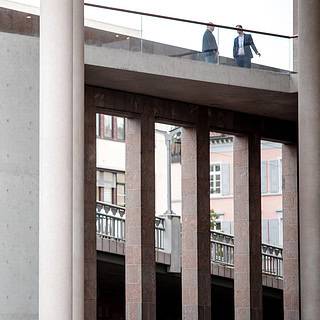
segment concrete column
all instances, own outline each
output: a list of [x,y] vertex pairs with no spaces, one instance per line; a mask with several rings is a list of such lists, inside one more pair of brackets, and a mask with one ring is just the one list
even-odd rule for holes
[[155,151],[155,139],[154,116],[152,111],[145,110],[140,119],[127,119],[126,128],[126,189],[126,241],[125,248],[126,252],[125,263],[126,320],[150,320],[156,318],[156,283],[155,260],[155,161],[154,153]]
[[283,194],[283,266],[284,270],[283,289],[284,320],[299,320],[299,253],[298,242],[299,237],[298,216],[298,208],[297,167],[297,148],[293,145],[283,145],[282,150]]
[[73,0],[73,320],[84,320],[84,5],[83,0]]
[[41,0],[40,39],[40,143],[39,196],[39,320],[57,319],[62,320],[72,320],[72,252],[73,192],[73,70],[73,0]]
[[187,320],[206,320],[211,319],[211,281],[210,258],[210,224],[209,213],[210,209],[209,200],[209,132],[206,112],[199,115],[197,128],[183,128],[182,133],[181,151],[182,179],[182,319]]
[[97,269],[96,246],[96,219],[95,215],[96,209],[96,114],[94,100],[94,90],[90,87],[86,87],[85,114],[85,154],[84,173],[85,171],[84,184],[84,276],[84,319],[89,320],[96,319],[97,287]]
[[301,320],[318,319],[320,312],[320,278],[318,275],[320,267],[320,216],[319,212],[320,204],[320,197],[319,193],[320,187],[320,154],[319,150],[320,142],[320,57],[320,2],[317,0],[299,1],[299,79],[298,112],[299,138],[299,203],[300,225],[300,273],[301,295]]
[[260,151],[260,138],[253,136],[248,137],[234,137],[234,228],[235,232],[234,275],[234,288],[235,320],[258,320],[262,319],[262,279],[261,236],[261,204]]

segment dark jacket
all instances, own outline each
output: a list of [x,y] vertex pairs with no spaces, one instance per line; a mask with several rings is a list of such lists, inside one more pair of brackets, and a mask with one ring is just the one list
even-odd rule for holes
[[[251,34],[244,34],[244,56],[251,59],[253,56],[251,49],[252,46],[252,48],[257,55],[258,53],[258,51],[253,41]],[[238,38],[237,36],[234,40],[233,53],[234,58],[236,58],[238,56],[239,44]]]
[[215,37],[214,36],[211,31],[207,29],[204,34],[203,36],[202,49],[203,52],[209,52],[218,51],[218,48]]

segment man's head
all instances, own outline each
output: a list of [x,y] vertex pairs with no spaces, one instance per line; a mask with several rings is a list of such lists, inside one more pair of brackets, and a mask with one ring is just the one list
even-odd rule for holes
[[210,21],[207,25],[207,29],[212,32],[214,31],[215,27],[213,23],[211,22]]
[[243,29],[242,25],[238,25],[236,26],[237,30],[237,32],[240,36],[241,35],[244,33],[243,30]]

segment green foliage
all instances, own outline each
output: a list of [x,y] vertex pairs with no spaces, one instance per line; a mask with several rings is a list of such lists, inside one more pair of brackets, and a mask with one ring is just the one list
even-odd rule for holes
[[213,230],[215,229],[217,222],[218,216],[212,208],[210,211],[210,229]]

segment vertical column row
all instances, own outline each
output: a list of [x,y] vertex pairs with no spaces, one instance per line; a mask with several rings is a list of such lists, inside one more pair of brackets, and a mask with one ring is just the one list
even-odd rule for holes
[[283,145],[282,149],[283,179],[283,236],[283,259],[284,269],[283,290],[284,320],[299,320],[299,253],[298,242],[299,238],[298,221],[298,211],[297,160],[297,150],[296,146],[290,145]]
[[319,194],[320,186],[320,154],[319,150],[320,142],[320,57],[320,43],[319,39],[320,31],[320,2],[317,0],[311,0],[305,1],[301,0],[299,3],[299,39],[298,43],[299,61],[299,70],[298,75],[299,79],[298,110],[299,146],[299,183],[300,249],[301,319],[305,320],[310,319],[318,319],[320,312],[320,277],[318,276],[320,265],[320,216],[319,212],[320,204],[320,198]]
[[234,137],[234,144],[234,213],[235,244],[234,263],[235,267],[234,278],[235,320],[255,320],[262,319],[262,275],[261,268],[262,264],[261,253],[261,206],[260,149],[260,141],[259,137],[253,136],[247,137]]
[[84,319],[87,320],[96,319],[97,287],[97,269],[96,246],[96,218],[94,213],[96,212],[96,125],[95,127],[96,117],[95,106],[93,101],[94,93],[92,88],[88,87],[86,92],[85,115],[85,148],[84,157],[85,161],[84,166],[85,175],[84,180],[84,241],[84,295]]
[[181,150],[182,178],[182,319],[189,320],[207,320],[211,319],[211,280],[210,257],[210,226],[209,213],[210,209],[209,200],[209,132],[207,114],[206,112],[199,112],[199,114],[196,128],[184,128],[182,132]]
[[154,125],[154,117],[153,112],[146,110],[139,119],[127,119],[126,144],[126,174],[127,192],[126,215],[126,247],[125,268],[126,302],[126,320],[156,319],[156,284],[155,261],[155,240],[154,236],[155,220],[155,165],[154,150],[155,146]]

